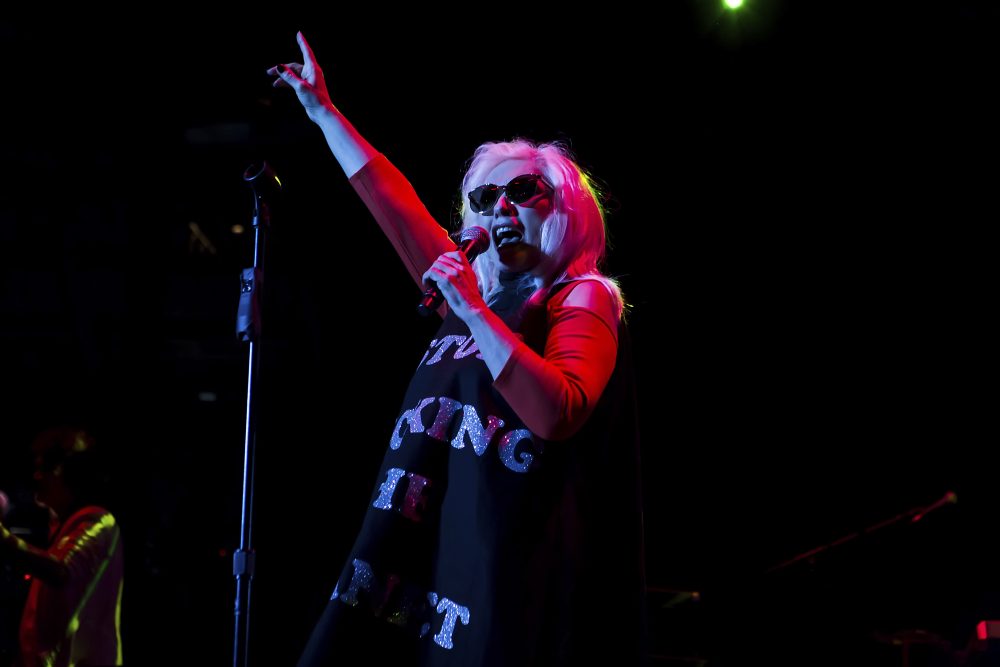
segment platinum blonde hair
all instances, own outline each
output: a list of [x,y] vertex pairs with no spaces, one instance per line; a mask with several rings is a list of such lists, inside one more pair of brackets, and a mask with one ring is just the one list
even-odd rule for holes
[[[530,277],[537,288],[530,301],[541,301],[553,287],[561,283],[584,278],[599,280],[608,288],[615,300],[617,312],[621,315],[624,305],[622,293],[616,281],[603,273],[600,268],[606,253],[606,222],[597,191],[591,177],[578,165],[567,146],[560,142],[536,143],[523,139],[516,139],[508,142],[487,142],[478,147],[471,158],[462,183],[461,216],[463,229],[480,224],[481,217],[469,207],[467,196],[470,191],[485,182],[486,175],[502,162],[512,159],[530,161],[554,189],[551,213],[542,225],[540,248],[545,258],[538,274]],[[498,285],[499,267],[493,257],[483,252],[474,262],[482,293],[488,296]]]

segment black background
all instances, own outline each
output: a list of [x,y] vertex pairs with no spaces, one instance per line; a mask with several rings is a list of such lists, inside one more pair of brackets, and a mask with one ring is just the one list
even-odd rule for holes
[[[128,555],[124,626],[126,665],[231,663],[233,587],[230,555],[238,540],[247,359],[234,334],[239,269],[250,264],[251,237],[229,231],[250,221],[251,198],[240,177],[251,162],[266,158],[285,182],[268,241],[254,543],[259,555],[254,586],[251,657],[255,665],[291,663],[333,586],[359,523],[406,382],[435,326],[415,314],[416,290],[292,95],[272,91],[266,67],[300,59],[293,33],[303,29],[326,73],[334,100],[370,141],[405,172],[437,219],[451,224],[463,165],[479,142],[520,136],[567,140],[607,193],[612,246],[606,270],[620,279],[630,303],[640,390],[654,656],[661,663],[900,664],[899,633],[941,641],[914,645],[915,661],[959,660],[979,619],[1000,616],[992,530],[1000,505],[992,469],[994,372],[987,324],[995,307],[990,236],[997,149],[997,8],[966,1],[916,7],[750,1],[740,14],[726,14],[713,2],[670,3],[656,9],[484,6],[451,13],[422,9],[357,8],[369,16],[293,15],[290,8],[216,15],[180,10],[19,18],[0,22],[5,68],[0,307],[4,431],[0,487],[23,499],[29,476],[23,454],[32,436],[46,425],[71,422],[90,426],[115,463],[117,505]],[[908,518],[867,530],[950,492],[959,499],[913,524]],[[784,568],[788,559],[856,533],[860,536]]]

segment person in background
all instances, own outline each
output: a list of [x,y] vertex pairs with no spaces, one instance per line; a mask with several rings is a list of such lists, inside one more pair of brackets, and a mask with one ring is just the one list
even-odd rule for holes
[[[645,654],[643,536],[635,394],[622,294],[617,282],[600,271],[606,248],[605,219],[594,183],[563,144],[518,140],[483,143],[471,158],[461,186],[463,239],[481,242],[484,249],[471,262],[421,202],[408,180],[366,141],[331,101],[322,71],[302,33],[296,35],[303,61],[270,67],[275,87],[293,91],[421,291],[439,290],[441,325],[419,363],[392,428],[372,426],[387,447],[359,534],[299,661],[301,667],[336,664],[363,656],[379,664],[486,666],[640,664]],[[498,72],[495,85],[506,88],[511,84]],[[363,311],[355,322],[363,330]],[[372,277],[355,276],[360,285]]]
[[19,654],[14,663],[19,667],[103,667],[123,664],[120,629],[123,582],[123,554],[120,529],[113,515],[100,503],[108,482],[95,449],[95,439],[82,429],[59,427],[43,431],[32,443],[37,502],[47,508],[50,516],[50,537],[47,549],[34,546],[11,532],[0,521],[0,560],[32,577],[21,619],[19,633]]

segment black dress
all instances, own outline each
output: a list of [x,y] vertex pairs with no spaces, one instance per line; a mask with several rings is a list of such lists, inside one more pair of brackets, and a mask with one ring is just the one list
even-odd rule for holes
[[[362,528],[328,604],[299,663],[301,667],[334,664],[361,657],[401,665],[571,665],[609,658],[617,665],[640,664],[644,651],[642,538],[638,436],[627,329],[620,325],[617,366],[588,423],[567,441],[545,441],[532,434],[500,396],[465,324],[449,312],[416,369],[394,427]],[[546,343],[548,303],[523,308],[529,292],[516,275],[505,275],[490,307],[540,355]],[[548,296],[556,300],[562,284]]]

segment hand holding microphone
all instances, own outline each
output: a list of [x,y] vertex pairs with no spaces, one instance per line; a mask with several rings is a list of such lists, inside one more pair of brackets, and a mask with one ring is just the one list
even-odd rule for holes
[[[490,243],[489,233],[483,228],[478,226],[473,226],[462,231],[457,249],[464,255],[470,263],[480,254],[488,248]],[[444,296],[433,281],[428,277],[429,271],[424,276],[425,282],[431,283],[418,304],[417,309],[420,314],[427,316],[438,309],[444,300]]]

